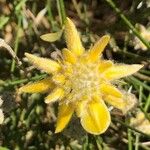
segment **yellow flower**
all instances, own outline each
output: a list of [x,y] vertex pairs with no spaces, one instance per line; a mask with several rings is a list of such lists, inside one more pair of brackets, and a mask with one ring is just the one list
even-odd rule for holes
[[132,74],[138,71],[143,65],[127,65],[117,64],[115,65],[112,61],[100,59],[102,52],[108,43],[110,38],[108,35],[103,36],[90,50],[86,51],[82,45],[79,35],[72,21],[68,17],[65,24],[65,39],[68,47],[62,50],[62,59],[56,61],[44,58],[41,58],[28,53],[25,54],[29,61],[36,67],[43,70],[53,76],[44,79],[35,83],[29,84],[24,86],[19,89],[20,92],[26,92],[30,93],[41,92],[51,92],[45,99],[45,103],[50,103],[58,101],[59,103],[58,115],[55,133],[61,132],[66,126],[70,120],[74,111],[81,120],[81,124],[86,131],[92,134],[101,134],[105,132],[109,126],[111,121],[110,113],[105,103],[105,102],[119,109],[123,109],[125,106],[124,100],[125,98],[123,94],[112,84],[115,80]]

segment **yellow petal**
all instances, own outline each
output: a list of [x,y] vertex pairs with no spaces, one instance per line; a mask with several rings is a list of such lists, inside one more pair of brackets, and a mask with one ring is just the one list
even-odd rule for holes
[[70,50],[75,54],[79,56],[80,55],[84,52],[84,49],[81,42],[79,35],[75,26],[73,22],[68,18],[66,19],[65,28],[65,37],[68,49]]
[[85,109],[87,102],[88,101],[82,101],[77,103],[76,111],[76,115],[79,117],[81,117],[81,116]]
[[57,100],[62,98],[64,95],[64,90],[60,88],[57,88],[53,90],[54,91],[50,93],[45,99],[45,103],[51,103],[57,101]]
[[53,88],[54,85],[53,84],[50,77],[43,79],[39,81],[29,84],[28,84],[24,86],[19,89],[19,93],[25,92],[28,93],[33,93],[46,92],[52,88]]
[[118,98],[111,95],[107,95],[109,96],[104,97],[104,100],[109,104],[121,110],[123,110],[125,107],[125,102],[122,98]]
[[61,74],[55,74],[57,75],[53,75],[52,80],[55,84],[63,84],[65,81],[65,76]]
[[52,60],[45,58],[38,57],[34,55],[27,53],[25,53],[25,55],[32,64],[39,69],[41,69],[46,72],[48,73],[52,73],[58,71],[60,69],[60,65],[56,62]]
[[91,62],[98,60],[99,58],[99,57],[108,43],[110,39],[110,36],[106,35],[101,38],[100,39],[100,40],[96,42],[94,46],[90,49],[89,56],[90,61],[93,61]]
[[139,65],[135,64],[133,65],[117,65],[109,68],[105,71],[104,76],[106,79],[111,80],[118,79],[123,77],[128,76],[133,74],[139,70],[143,67],[143,65]]
[[101,93],[103,93],[105,95],[110,95],[120,98],[123,96],[121,92],[116,88],[112,85],[107,83],[102,83],[100,86]]
[[63,56],[63,57],[65,60],[66,61],[73,64],[76,63],[76,56],[69,50],[65,48],[62,50]]
[[73,109],[70,105],[62,104],[61,106],[60,104],[58,111],[58,115],[56,127],[55,133],[61,132],[66,126],[70,120],[74,111],[74,107]]
[[113,66],[113,62],[109,60],[107,61],[101,61],[99,65],[99,69],[100,73],[101,73],[107,70],[108,68]]
[[101,134],[105,132],[109,126],[111,121],[110,114],[104,102],[100,98],[99,102],[97,102],[93,101],[88,104],[86,108],[86,109],[82,110],[85,112],[81,115],[81,123],[84,129],[88,132],[92,134],[99,135],[97,134]]

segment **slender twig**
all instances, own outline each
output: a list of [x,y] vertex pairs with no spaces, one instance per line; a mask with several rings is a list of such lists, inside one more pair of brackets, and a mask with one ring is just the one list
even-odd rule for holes
[[146,111],[144,110],[142,106],[139,106],[140,109],[144,114],[147,120],[148,118],[149,121],[150,123],[150,118]]
[[80,19],[83,19],[83,16],[81,11],[79,5],[76,0],[72,0],[73,5]]
[[150,49],[150,45],[148,41],[143,38],[137,30],[132,24],[130,21],[121,11],[116,5],[113,0],[105,0],[114,10],[120,17],[123,21],[128,27],[130,30],[131,28],[131,30],[139,39],[148,49]]
[[65,6],[64,5],[64,0],[57,0],[57,7],[60,19],[61,19],[61,26],[63,26],[65,22],[66,18]]
[[139,150],[139,142],[140,136],[137,132],[136,134],[135,141],[135,150]]
[[7,81],[2,83],[2,85],[7,86],[14,86],[18,84],[27,83],[25,82],[32,81],[39,80],[47,76],[46,74],[41,74],[43,75],[39,75],[32,77],[29,79],[28,78],[19,80],[12,81],[8,81],[7,83]]
[[147,113],[147,111],[150,106],[150,93],[146,101],[144,109]]
[[142,100],[143,88],[144,87],[140,86],[139,91],[139,102],[141,105]]
[[0,49],[2,47],[6,49],[16,62],[19,66],[22,64],[18,57],[16,55],[12,48],[2,39],[0,37]]
[[128,125],[125,123],[115,118],[112,118],[112,120],[121,124],[121,125],[134,131],[141,134],[142,135],[150,139],[150,135],[144,133],[140,131],[129,125]]
[[[14,50],[16,55],[17,55],[19,43],[19,36],[21,24],[21,18],[22,20],[21,16],[19,16],[18,21],[17,33],[16,37]],[[15,61],[13,58],[11,66],[11,72],[14,72],[15,66]]]
[[127,133],[128,131],[128,150],[132,150],[132,146],[133,148],[132,143],[132,133],[131,129],[128,128]]
[[150,75],[150,71],[148,70],[142,70],[144,69],[140,70],[140,72],[146,74],[146,75]]
[[[149,147],[145,145],[142,143],[138,143],[138,147],[139,146],[145,150],[149,150]],[[124,138],[123,137],[122,141],[127,144],[128,142],[128,140]],[[133,143],[134,146],[136,143]]]
[[48,16],[50,18],[48,18],[50,22],[52,29],[52,31],[55,31],[54,19],[53,16],[51,8],[52,8],[51,2],[52,4],[51,0],[47,0],[47,4]]
[[146,75],[144,75],[140,73],[135,73],[134,76],[138,77],[138,78],[143,80],[146,81],[150,81],[150,77]]
[[103,149],[101,145],[103,142],[101,137],[99,136],[94,136],[96,142],[97,148],[98,150],[102,150]]
[[138,85],[144,86],[142,87],[144,88],[149,91],[150,91],[150,86],[149,86],[143,82],[142,82],[134,77],[133,76],[131,77],[127,77],[136,83]]

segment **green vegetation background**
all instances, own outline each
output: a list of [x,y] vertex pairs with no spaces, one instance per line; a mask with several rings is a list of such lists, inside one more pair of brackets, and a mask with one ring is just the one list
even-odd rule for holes
[[[148,0],[128,0],[124,1],[120,0],[69,0],[14,0],[0,0],[0,38],[5,40],[12,48],[22,64],[21,66],[14,60],[9,51],[5,48],[0,47],[0,94],[5,103],[2,106],[5,116],[5,121],[0,127],[0,150],[51,150],[49,149],[61,150],[65,149],[72,150],[80,149],[91,150],[135,150],[142,150],[140,149],[150,150],[150,136],[139,131],[129,125],[128,120],[133,115],[122,116],[118,111],[115,116],[112,115],[112,123],[109,129],[105,134],[98,136],[94,136],[87,133],[81,128],[79,121],[74,117],[68,127],[63,133],[54,134],[55,124],[57,113],[57,104],[51,105],[51,106],[44,104],[43,99],[44,95],[38,94],[31,94],[33,95],[24,94],[21,96],[17,94],[17,89],[21,86],[26,83],[41,79],[46,75],[30,66],[24,57],[25,52],[35,53],[41,56],[46,57],[54,56],[58,53],[54,52],[60,50],[65,46],[65,42],[62,36],[60,35],[66,16],[70,17],[75,23],[82,37],[82,40],[86,48],[88,48],[101,36],[105,34],[111,34],[112,40],[104,53],[104,57],[120,63],[135,63],[144,64],[144,68],[138,73],[133,76],[126,78],[124,87],[127,91],[132,86],[132,92],[137,96],[139,103],[138,108],[143,110],[147,116],[150,109],[150,45],[148,41],[149,39],[144,39],[135,27],[136,22],[142,24],[146,27],[150,24],[150,9],[148,6]],[[141,49],[135,50],[133,40],[135,37],[139,38],[148,49],[144,51]],[[52,33],[57,31],[56,35],[51,37],[50,40],[55,42],[43,42],[40,38],[41,35],[47,33]],[[144,109],[146,106],[146,112]]]

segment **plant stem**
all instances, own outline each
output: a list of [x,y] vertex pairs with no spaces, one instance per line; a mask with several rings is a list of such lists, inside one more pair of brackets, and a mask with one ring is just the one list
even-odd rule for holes
[[144,39],[137,30],[132,24],[129,20],[121,11],[116,5],[113,1],[114,0],[105,0],[114,10],[120,17],[123,21],[128,27],[130,30],[131,28],[131,30],[139,39],[148,49],[150,49],[150,45],[149,42]]
[[139,148],[139,142],[140,136],[137,132],[136,134],[135,141],[135,150],[138,150]]
[[47,0],[47,4],[48,16],[50,18],[48,18],[50,22],[52,29],[52,31],[55,31],[54,19],[53,16],[51,8],[52,8],[51,1],[52,0]]
[[115,118],[112,118],[112,120],[121,124],[121,125],[134,131],[141,134],[142,135],[148,138],[149,139],[150,139],[150,135],[146,134],[142,132],[127,124]]
[[[18,21],[17,33],[15,43],[14,50],[16,55],[17,55],[19,43],[19,35],[21,24],[21,18],[22,20],[21,16],[19,16]],[[13,73],[15,69],[15,64],[16,64],[14,59],[12,60],[11,69],[12,74]]]
[[83,19],[83,15],[82,14],[79,6],[76,0],[72,0],[73,5],[80,19]]
[[139,106],[140,110],[144,113],[146,120],[147,118],[150,122],[150,118],[148,114],[143,108],[144,107]]
[[128,131],[128,150],[132,150],[132,134],[131,129],[128,129],[127,133]]
[[102,150],[103,149],[101,145],[103,142],[101,137],[99,136],[94,136],[97,146],[97,148],[98,150]]
[[146,101],[144,109],[147,113],[147,111],[150,105],[150,93]]
[[23,83],[30,81],[40,80],[41,79],[47,76],[46,74],[41,74],[43,75],[38,75],[33,77],[29,79],[28,78],[26,79],[17,80],[13,81],[6,82],[5,81],[3,85],[6,86],[12,86]]
[[61,19],[61,26],[63,26],[65,22],[66,18],[65,6],[64,5],[64,0],[57,0],[57,7],[60,19]]
[[150,87],[146,84],[143,82],[142,82],[134,77],[133,76],[131,77],[127,77],[130,79],[136,83],[136,84],[141,86],[147,90],[150,91]]
[[144,87],[140,86],[139,91],[139,102],[141,105],[142,100],[143,88]]

